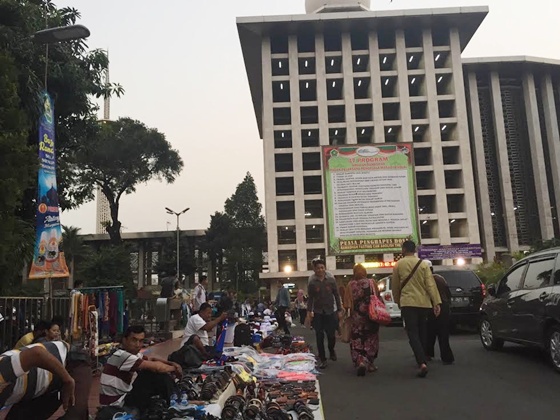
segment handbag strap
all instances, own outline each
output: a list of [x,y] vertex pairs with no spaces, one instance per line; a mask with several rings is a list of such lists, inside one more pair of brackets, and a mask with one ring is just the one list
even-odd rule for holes
[[402,291],[411,279],[418,268],[422,262],[422,260],[419,260],[405,280],[401,283],[401,293]]

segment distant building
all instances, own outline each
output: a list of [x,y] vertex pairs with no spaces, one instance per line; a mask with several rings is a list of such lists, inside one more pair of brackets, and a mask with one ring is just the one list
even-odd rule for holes
[[[557,201],[560,197],[559,110],[560,61],[526,58],[475,59],[463,60],[460,55],[488,13],[488,7],[473,7],[395,11],[370,11],[356,1],[307,1],[307,15],[238,18],[237,23],[260,135],[263,140],[265,169],[265,198],[268,244],[268,272],[260,274],[262,278],[290,278],[303,287],[311,269],[312,258],[326,255],[325,210],[320,147],[327,145],[414,142],[417,195],[422,245],[482,244],[485,260],[492,260],[502,254],[527,249],[535,240],[552,238],[558,231]],[[327,256],[327,269],[338,275],[350,275],[355,262],[387,261],[387,255]],[[391,268],[378,268],[375,273],[387,273]],[[454,264],[450,259],[434,262],[438,264]],[[466,264],[483,261],[477,258]]]

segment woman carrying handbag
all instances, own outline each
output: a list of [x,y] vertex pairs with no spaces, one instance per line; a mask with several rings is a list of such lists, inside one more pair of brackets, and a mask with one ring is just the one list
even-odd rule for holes
[[379,297],[379,293],[375,284],[367,278],[367,270],[360,264],[354,265],[354,274],[353,278],[347,285],[345,296],[344,306],[349,316],[349,321],[345,320],[343,324],[342,333],[344,339],[345,331],[349,331],[349,340],[352,360],[356,369],[358,376],[365,376],[366,372],[374,372],[378,369],[374,362],[378,355],[379,345],[379,324],[371,320],[369,312],[370,302],[372,294]]

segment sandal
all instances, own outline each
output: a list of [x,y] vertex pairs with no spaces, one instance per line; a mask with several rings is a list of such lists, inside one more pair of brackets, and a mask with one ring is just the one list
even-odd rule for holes
[[361,376],[359,377],[365,376],[367,368],[364,364],[360,364],[357,369],[357,376]]
[[417,375],[417,376],[421,378],[425,378],[427,376],[428,372],[428,368],[426,364],[422,364],[420,368],[420,370]]
[[368,367],[368,372],[372,373],[377,371],[378,369],[379,368],[375,365],[373,364]]

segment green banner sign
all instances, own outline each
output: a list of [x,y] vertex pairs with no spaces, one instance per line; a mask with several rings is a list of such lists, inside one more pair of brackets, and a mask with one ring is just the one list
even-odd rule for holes
[[393,145],[341,146],[326,146],[322,147],[328,226],[329,254],[358,254],[396,252],[400,251],[402,242],[408,238],[419,244],[413,151],[413,144],[402,143]]

